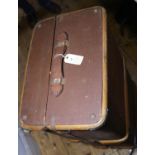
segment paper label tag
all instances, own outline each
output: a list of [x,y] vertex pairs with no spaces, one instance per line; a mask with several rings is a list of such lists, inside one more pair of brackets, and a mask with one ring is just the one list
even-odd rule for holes
[[77,55],[73,54],[66,54],[64,58],[64,62],[67,63],[77,65],[81,65],[81,64],[83,60],[84,56]]

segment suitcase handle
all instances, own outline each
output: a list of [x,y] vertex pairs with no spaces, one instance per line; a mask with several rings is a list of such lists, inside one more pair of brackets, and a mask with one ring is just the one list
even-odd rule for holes
[[52,60],[51,73],[51,79],[50,81],[52,94],[57,97],[58,96],[60,95],[63,89],[64,81],[64,75],[63,64],[64,54],[66,53],[68,45],[69,45],[68,39],[68,35],[65,31],[64,33],[62,33],[56,36],[56,42],[54,46],[54,52]]

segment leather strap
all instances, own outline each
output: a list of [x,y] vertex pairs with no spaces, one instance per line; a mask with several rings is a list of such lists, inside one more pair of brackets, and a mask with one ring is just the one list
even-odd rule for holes
[[60,95],[63,89],[64,79],[63,62],[63,58],[68,46],[68,37],[67,33],[63,32],[65,33],[62,33],[56,36],[56,42],[54,48],[54,53],[52,61],[51,72],[51,81],[50,79],[51,88],[53,95],[57,97],[58,96]]

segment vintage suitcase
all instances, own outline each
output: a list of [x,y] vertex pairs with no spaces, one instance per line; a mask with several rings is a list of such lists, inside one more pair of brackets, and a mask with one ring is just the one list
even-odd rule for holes
[[107,31],[106,11],[100,7],[93,7],[87,9],[59,15],[51,18],[46,19],[40,22],[35,26],[30,46],[28,60],[26,68],[23,91],[21,99],[20,118],[20,123],[23,128],[31,130],[44,130],[67,137],[74,140],[79,140],[90,143],[97,143],[103,145],[116,145],[120,144],[127,145],[131,144],[132,139],[128,144],[129,130],[128,99],[126,74],[124,61],[112,39]]

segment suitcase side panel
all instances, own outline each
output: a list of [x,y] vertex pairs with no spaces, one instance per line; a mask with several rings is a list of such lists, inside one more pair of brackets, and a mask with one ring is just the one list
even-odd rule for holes
[[28,59],[25,73],[25,77],[22,95],[21,101],[20,118],[21,126],[25,128],[36,129],[40,129],[44,127],[45,116],[47,99],[48,89],[49,75],[51,59],[52,54],[53,40],[54,30],[55,24],[55,20],[56,19],[52,18],[44,21],[39,22],[36,26],[33,32],[32,40],[31,41]]

